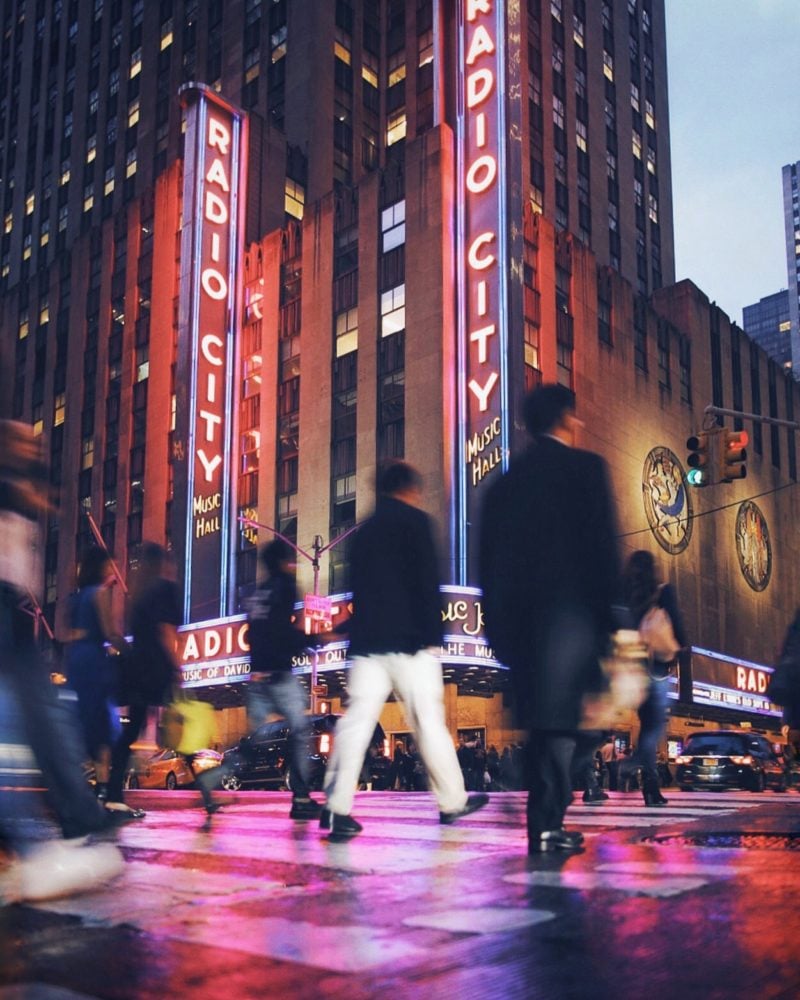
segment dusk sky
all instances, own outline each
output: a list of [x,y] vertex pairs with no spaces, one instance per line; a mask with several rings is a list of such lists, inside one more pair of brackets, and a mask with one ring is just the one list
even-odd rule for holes
[[742,322],[742,307],[787,286],[781,174],[782,165],[800,160],[800,91],[798,87],[797,56],[800,33],[800,2],[796,0],[666,0],[671,140],[677,281],[689,277],[738,324]]

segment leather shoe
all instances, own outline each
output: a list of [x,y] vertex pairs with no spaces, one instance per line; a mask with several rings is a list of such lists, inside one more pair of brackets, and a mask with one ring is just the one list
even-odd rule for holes
[[334,840],[339,840],[348,839],[358,834],[363,830],[363,826],[351,816],[330,813],[331,822],[329,839]]
[[608,794],[600,790],[596,790],[598,791],[584,792],[582,798],[584,804],[595,805],[601,804],[602,802],[607,801],[610,797]]
[[290,811],[290,818],[297,820],[311,820],[321,818],[323,807],[312,799],[294,799]]
[[563,829],[545,831],[529,840],[528,854],[535,854],[553,851],[571,851],[575,852],[583,850],[583,835],[578,832],[572,833]]
[[484,793],[478,793],[469,796],[466,803],[462,809],[452,812],[440,812],[439,816],[441,824],[451,824],[455,822],[459,819],[476,811],[484,807],[489,802],[489,796]]

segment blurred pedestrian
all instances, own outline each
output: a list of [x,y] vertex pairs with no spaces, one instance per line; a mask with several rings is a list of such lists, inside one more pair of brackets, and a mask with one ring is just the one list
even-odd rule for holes
[[65,665],[69,685],[76,695],[78,715],[88,757],[94,762],[97,795],[102,801],[106,800],[112,744],[119,734],[119,721],[115,706],[116,688],[116,670],[106,646],[121,654],[126,652],[127,644],[115,622],[112,610],[112,588],[117,584],[112,562],[107,552],[99,547],[92,547],[85,552],[80,562],[76,592],[69,596],[69,637]]
[[31,797],[7,790],[0,791],[0,839],[16,854],[0,885],[0,902],[45,900],[97,888],[121,872],[125,862],[117,848],[108,843],[88,843],[87,835],[106,830],[110,824],[84,778],[78,731],[68,705],[59,702],[38,651],[29,601],[35,601],[42,582],[38,517],[53,510],[48,500],[48,485],[39,440],[29,426],[2,420],[0,424],[0,731],[7,742],[29,742],[46,787],[46,796],[61,827],[62,839],[33,841],[26,833],[26,821],[40,816]]
[[296,584],[293,574],[295,567],[295,551],[284,539],[276,538],[261,550],[261,560],[267,572],[267,578],[247,602],[251,656],[251,673],[246,692],[248,721],[252,731],[262,724],[267,716],[273,713],[282,714],[289,726],[289,769],[292,798],[290,817],[297,820],[318,819],[323,807],[309,796],[309,755],[310,721],[306,711],[308,697],[300,681],[292,672],[292,659],[308,647],[311,639],[295,625]]
[[[145,811],[125,806],[123,787],[132,745],[138,740],[146,723],[149,709],[165,705],[180,686],[181,677],[177,653],[177,628],[181,620],[180,602],[177,584],[166,575],[169,560],[167,551],[156,542],[144,541],[138,553],[138,564],[133,576],[129,598],[128,617],[133,646],[125,664],[124,697],[128,704],[128,721],[114,744],[107,807],[124,814],[128,818],[142,819]],[[196,775],[207,811],[214,812],[209,791]],[[192,761],[187,757],[187,762],[193,774]]]
[[647,632],[644,628],[645,621],[657,622],[656,628],[672,629],[673,640],[667,637],[663,652],[651,648],[648,668],[649,678],[646,697],[638,709],[640,731],[635,760],[641,769],[643,798],[646,806],[663,807],[668,801],[661,792],[657,762],[657,750],[666,726],[668,677],[676,665],[679,651],[687,642],[674,588],[670,584],[659,582],[654,556],[648,551],[639,550],[632,553],[626,564],[623,576],[623,600],[630,613],[632,626],[638,629],[647,643]]
[[615,518],[605,464],[598,455],[574,447],[578,429],[573,392],[561,385],[543,385],[527,395],[524,408],[525,425],[534,442],[489,489],[482,513],[480,537],[480,578],[487,636],[499,659],[509,666],[521,725],[528,727],[527,816],[529,852],[581,850],[582,835],[563,829],[564,815],[572,797],[571,770],[585,694],[604,685],[598,658],[604,653],[615,625],[611,607],[619,586]]
[[348,705],[345,715],[339,720],[333,754],[325,776],[326,806],[319,823],[335,839],[353,836],[363,828],[350,814],[359,770],[383,705],[392,691],[403,704],[414,733],[428,781],[440,808],[440,822],[447,824],[482,807],[489,800],[485,794],[467,796],[452,737],[445,724],[443,679],[439,655],[443,637],[438,565],[432,529],[427,515],[421,510],[421,481],[418,472],[405,462],[396,461],[383,466],[378,473],[376,511],[355,533],[351,557],[353,612],[349,625],[351,667],[348,679]]
[[796,760],[800,755],[800,609],[798,609],[785,634],[780,653],[767,689],[768,698],[783,708],[783,721],[782,732],[786,739],[786,755],[788,760]]

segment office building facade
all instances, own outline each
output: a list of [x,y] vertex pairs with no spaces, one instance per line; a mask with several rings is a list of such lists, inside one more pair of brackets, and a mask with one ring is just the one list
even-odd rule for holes
[[782,180],[789,307],[793,366],[796,378],[800,378],[800,190],[798,183],[800,172],[800,161],[783,166]]
[[763,297],[757,302],[743,307],[743,328],[746,334],[763,348],[769,356],[782,367],[791,370],[793,366],[792,361],[791,325],[789,301],[789,293],[786,288],[771,295]]

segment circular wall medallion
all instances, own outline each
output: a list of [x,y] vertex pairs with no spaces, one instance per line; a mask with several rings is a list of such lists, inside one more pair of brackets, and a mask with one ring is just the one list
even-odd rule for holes
[[762,591],[767,587],[771,576],[772,563],[771,546],[767,522],[759,507],[753,502],[748,500],[741,504],[737,513],[736,524],[736,547],[741,571],[748,584],[753,590]]
[[648,523],[659,545],[671,554],[678,554],[687,548],[692,532],[692,510],[691,499],[686,486],[684,470],[677,456],[667,447],[656,447],[649,452],[644,463],[642,477],[643,504]]

